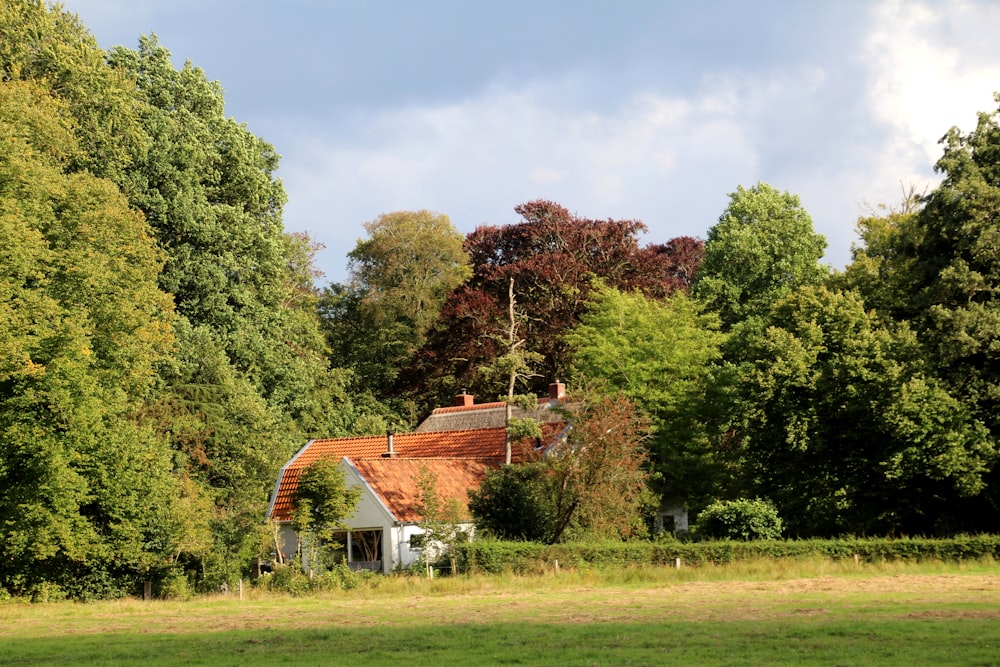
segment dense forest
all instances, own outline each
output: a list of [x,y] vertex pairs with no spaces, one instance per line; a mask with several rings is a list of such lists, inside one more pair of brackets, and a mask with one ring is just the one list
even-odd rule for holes
[[155,38],[141,37],[136,49],[101,50],[79,18],[37,0],[14,0],[0,5],[0,594],[30,595],[46,586],[78,598],[122,595],[177,570],[196,571],[206,589],[239,577],[271,548],[265,509],[279,468],[307,439],[402,431],[464,389],[490,400],[513,393],[540,394],[554,378],[630,399],[650,425],[646,445],[653,492],[683,501],[694,514],[716,499],[759,498],[773,502],[789,536],[949,534],[1000,530],[997,448],[1000,424],[1000,111],[982,114],[973,132],[948,131],[939,162],[941,185],[860,219],[852,263],[840,271],[820,263],[826,246],[796,196],[762,183],[737,188],[704,241],[687,236],[641,246],[641,221],[583,219],[550,200],[518,204],[519,223],[460,234],[445,215],[424,211],[390,212],[372,221],[348,258],[349,280],[321,286],[309,237],[284,231],[277,150],[225,113],[222,88],[191,63],[178,69]]

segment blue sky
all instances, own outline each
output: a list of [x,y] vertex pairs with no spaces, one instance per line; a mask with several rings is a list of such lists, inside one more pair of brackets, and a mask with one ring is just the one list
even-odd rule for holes
[[329,281],[347,279],[346,255],[364,234],[363,223],[391,210],[428,209],[448,215],[459,230],[517,221],[513,206],[537,198],[550,199],[585,217],[640,219],[650,227],[642,242],[658,243],[680,235],[706,236],[738,186],[764,181],[798,195],[829,243],[826,260],[838,269],[849,261],[856,219],[879,204],[897,204],[904,187],[934,185],[940,138],[951,126],[974,128],[977,112],[997,109],[992,92],[1000,89],[1000,2],[881,2],[797,2],[590,0],[420,0],[65,0],[65,9],[78,13],[102,46],[136,46],[140,34],[156,33],[178,65],[189,59],[225,88],[228,114],[274,145],[283,157],[279,174],[290,196],[283,220],[288,230],[305,231],[326,246],[317,261]]

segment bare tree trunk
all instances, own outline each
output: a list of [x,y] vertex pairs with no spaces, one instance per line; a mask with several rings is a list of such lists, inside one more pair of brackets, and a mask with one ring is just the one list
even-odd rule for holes
[[[512,415],[512,409],[511,402],[513,398],[517,373],[512,367],[509,377],[505,417],[505,463],[510,466],[512,459],[512,446],[509,428]],[[514,285],[514,278],[510,277],[509,283],[508,298],[509,323],[508,338],[510,349],[512,352],[516,343],[516,331]]]

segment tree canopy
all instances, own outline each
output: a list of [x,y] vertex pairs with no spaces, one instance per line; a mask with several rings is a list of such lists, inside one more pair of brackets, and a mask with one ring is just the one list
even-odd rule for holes
[[826,239],[813,231],[811,218],[803,208],[798,197],[761,182],[750,188],[738,187],[737,191],[730,194],[730,202],[717,224],[709,230],[704,257],[695,279],[695,292],[713,311],[717,311],[726,329],[749,318],[764,316],[774,302],[798,287],[822,284],[829,270],[819,263],[826,246]]
[[658,298],[686,288],[701,258],[701,243],[693,239],[680,238],[661,245],[639,246],[638,234],[645,231],[645,225],[635,220],[597,220],[578,217],[556,203],[537,199],[515,208],[522,220],[515,225],[479,227],[466,238],[465,247],[471,259],[473,273],[469,281],[450,293],[437,323],[411,369],[402,377],[400,389],[440,399],[463,387],[486,396],[502,395],[507,379],[498,384],[478,374],[478,369],[489,365],[504,352],[504,334],[509,328],[508,304],[511,279],[524,324],[519,336],[527,341],[526,349],[541,356],[530,391],[542,392],[551,380],[568,375],[570,353],[561,334],[577,322],[598,282],[617,288],[639,291]]
[[718,317],[701,312],[701,306],[683,291],[661,300],[651,299],[637,292],[627,293],[604,287],[594,293],[578,325],[568,332],[566,339],[573,352],[573,377],[601,379],[631,399],[652,421],[650,450],[660,492],[672,498],[682,498],[695,505],[709,501],[717,490],[714,486],[721,482],[719,464],[712,452],[708,428],[717,403],[712,382],[712,367],[720,359],[723,336],[718,330]]

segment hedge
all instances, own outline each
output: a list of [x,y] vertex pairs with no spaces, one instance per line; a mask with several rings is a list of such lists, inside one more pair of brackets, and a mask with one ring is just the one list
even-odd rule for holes
[[461,571],[472,573],[493,573],[508,572],[523,574],[551,569],[555,561],[564,567],[591,568],[614,568],[633,565],[673,565],[678,557],[686,565],[718,564],[763,559],[824,557],[834,559],[858,558],[866,562],[933,560],[951,562],[991,557],[1000,560],[1000,535],[975,535],[944,539],[934,538],[861,538],[836,539],[681,542],[642,542],[576,543],[549,545],[537,543],[482,540],[458,546],[458,560]]

